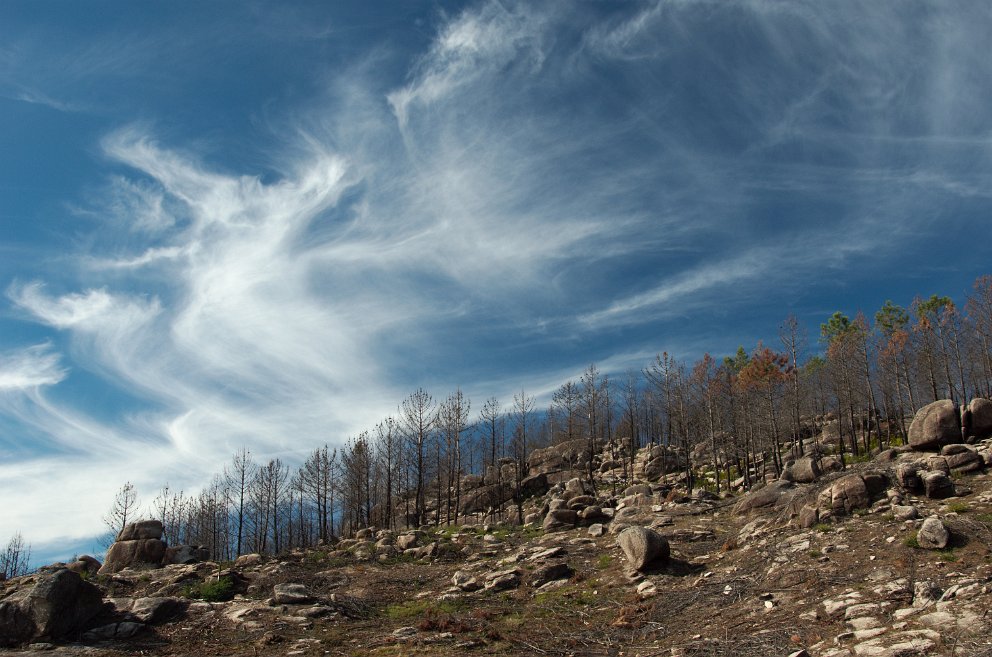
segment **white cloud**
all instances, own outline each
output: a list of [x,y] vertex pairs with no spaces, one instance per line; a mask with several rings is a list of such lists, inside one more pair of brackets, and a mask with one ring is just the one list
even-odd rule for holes
[[18,391],[57,384],[65,378],[67,372],[61,365],[60,355],[52,350],[51,345],[47,343],[33,346],[13,353],[0,354],[0,392]]
[[500,2],[485,2],[478,9],[467,10],[454,20],[444,26],[428,53],[420,61],[413,81],[408,85],[389,94],[389,101],[402,129],[406,130],[412,105],[429,108],[454,92],[520,56],[527,56],[533,65],[538,65],[543,58],[537,41],[543,22],[540,17],[530,12],[526,6],[517,6],[511,12]]
[[43,284],[35,282],[11,289],[10,295],[17,304],[30,312],[43,322],[59,329],[77,329],[83,332],[100,333],[111,331],[121,334],[131,333],[137,325],[144,324],[160,310],[158,300],[145,301],[112,294],[105,289],[93,289],[80,294],[74,293],[55,298],[45,295]]

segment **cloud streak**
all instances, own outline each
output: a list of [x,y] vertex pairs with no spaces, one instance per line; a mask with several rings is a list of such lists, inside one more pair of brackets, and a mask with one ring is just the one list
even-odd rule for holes
[[52,346],[48,343],[30,347],[17,352],[0,355],[0,393],[29,390],[58,384],[66,377],[67,371],[62,367],[60,355],[52,351]]

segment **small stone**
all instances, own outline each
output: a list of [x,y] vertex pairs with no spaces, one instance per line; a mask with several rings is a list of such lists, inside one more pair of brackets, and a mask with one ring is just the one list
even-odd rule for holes
[[273,601],[277,604],[308,604],[313,602],[315,598],[302,584],[290,583],[284,584],[276,584],[273,588]]

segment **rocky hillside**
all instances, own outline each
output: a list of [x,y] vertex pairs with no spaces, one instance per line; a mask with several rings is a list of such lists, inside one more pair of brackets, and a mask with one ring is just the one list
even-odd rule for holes
[[781,478],[746,494],[715,495],[698,490],[692,495],[663,479],[678,455],[661,448],[642,450],[635,472],[641,481],[616,492],[606,482],[593,489],[561,449],[541,456],[563,464],[536,484],[526,505],[527,523],[440,527],[398,532],[370,528],[335,544],[270,558],[248,554],[231,563],[210,562],[203,553],[164,546],[161,525],[153,521],[126,527],[102,564],[86,558],[1,583],[0,640],[8,654],[119,655],[525,655],[836,656],[992,655],[988,610],[992,604],[992,479],[985,469],[992,460],[992,439],[979,433],[963,435],[947,404],[924,408],[914,420],[909,445],[880,452],[839,472],[814,441],[808,454],[792,459]]

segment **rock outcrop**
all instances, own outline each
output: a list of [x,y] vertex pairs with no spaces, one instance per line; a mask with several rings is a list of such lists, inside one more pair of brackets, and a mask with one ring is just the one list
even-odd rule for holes
[[591,455],[589,442],[586,438],[564,442],[544,448],[535,450],[528,456],[528,475],[544,474],[550,484],[568,480],[585,471],[588,467],[589,460],[599,452],[596,448]]
[[142,566],[161,566],[166,556],[166,544],[161,539],[163,531],[162,523],[157,520],[146,520],[126,525],[119,533],[115,542],[108,551],[103,566],[99,569],[99,574],[112,574],[129,567]]

